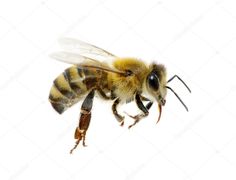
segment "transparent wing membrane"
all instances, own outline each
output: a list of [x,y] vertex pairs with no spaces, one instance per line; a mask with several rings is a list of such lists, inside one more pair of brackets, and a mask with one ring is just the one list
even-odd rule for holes
[[90,57],[90,56],[94,57],[95,56],[99,56],[105,58],[110,58],[108,59],[115,58],[116,56],[109,52],[103,49],[93,45],[76,39],[70,38],[60,38],[59,41],[59,43],[64,50],[70,52],[76,53]]
[[50,54],[50,57],[59,61],[71,64],[76,64],[74,65],[79,64],[85,62],[98,62],[98,61],[91,58],[86,57],[79,54],[68,52],[62,51],[58,51],[60,52],[57,52]]

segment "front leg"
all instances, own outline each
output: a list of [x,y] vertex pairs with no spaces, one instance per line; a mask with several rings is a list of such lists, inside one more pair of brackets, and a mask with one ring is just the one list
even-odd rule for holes
[[92,90],[86,97],[82,104],[81,108],[79,124],[75,131],[74,138],[77,139],[75,146],[71,149],[70,153],[72,154],[72,152],[76,149],[82,139],[83,143],[83,146],[87,146],[85,144],[85,140],[86,132],[89,126],[91,117],[91,111],[93,103],[94,94],[94,90]]
[[[127,115],[134,119],[134,123],[132,124],[128,127],[129,129],[139,122],[141,119],[147,116],[148,116],[149,112],[148,110],[150,109],[153,103],[153,102],[148,99],[147,98],[140,95],[141,94],[136,94],[135,96],[135,100],[138,107],[143,113],[133,116],[129,115]],[[145,107],[142,101],[142,99],[146,101],[149,101]]]

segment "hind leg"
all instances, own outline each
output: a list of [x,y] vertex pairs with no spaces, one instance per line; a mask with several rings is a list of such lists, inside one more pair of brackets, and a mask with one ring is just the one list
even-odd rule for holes
[[86,97],[82,104],[81,108],[79,124],[75,131],[74,138],[77,139],[77,140],[74,147],[73,147],[70,152],[72,155],[72,152],[76,149],[82,139],[83,146],[87,146],[85,144],[85,138],[87,129],[88,129],[91,117],[91,111],[93,103],[94,93],[95,90],[92,90]]

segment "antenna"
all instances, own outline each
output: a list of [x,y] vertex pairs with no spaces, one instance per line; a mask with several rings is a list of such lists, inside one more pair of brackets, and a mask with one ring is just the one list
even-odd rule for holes
[[[191,93],[191,90],[190,89],[186,84],[178,75],[175,75],[166,82],[168,83],[174,79],[175,77],[179,79],[177,80],[179,80],[183,83],[190,93]],[[172,91],[173,91],[173,90],[172,89]],[[176,94],[176,93],[175,92],[175,94]]]
[[187,112],[188,110],[188,108],[187,107],[181,99],[173,89],[168,86],[165,86],[166,88],[171,90],[179,100],[185,108],[186,110]]

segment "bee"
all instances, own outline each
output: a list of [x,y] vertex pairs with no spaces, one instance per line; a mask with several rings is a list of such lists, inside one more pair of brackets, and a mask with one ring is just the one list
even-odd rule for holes
[[[112,112],[122,127],[124,123],[124,117],[117,111],[117,106],[134,100],[141,111],[142,112],[134,116],[127,114],[130,117],[134,119],[133,124],[129,125],[128,128],[132,127],[149,114],[149,110],[155,100],[158,104],[159,116],[157,119],[157,123],[161,119],[162,107],[166,102],[167,89],[173,92],[188,112],[187,107],[174,90],[166,84],[176,78],[181,81],[186,88],[191,92],[189,88],[179,76],[175,75],[167,81],[167,74],[165,66],[161,64],[155,63],[147,65],[142,61],[136,58],[121,58],[103,49],[76,39],[70,38],[60,38],[59,43],[64,50],[51,54],[51,58],[67,63],[72,64],[72,66],[68,68],[55,79],[50,91],[49,100],[53,108],[60,114],[67,110],[67,109],[83,99],[80,112],[79,123],[75,130],[74,137],[76,140],[75,145],[70,152],[71,153],[76,149],[80,142],[85,146],[85,138],[90,122],[94,96],[97,94],[103,99],[113,101]],[[105,59],[105,62],[96,59]],[[147,105],[143,105],[145,101]]]

